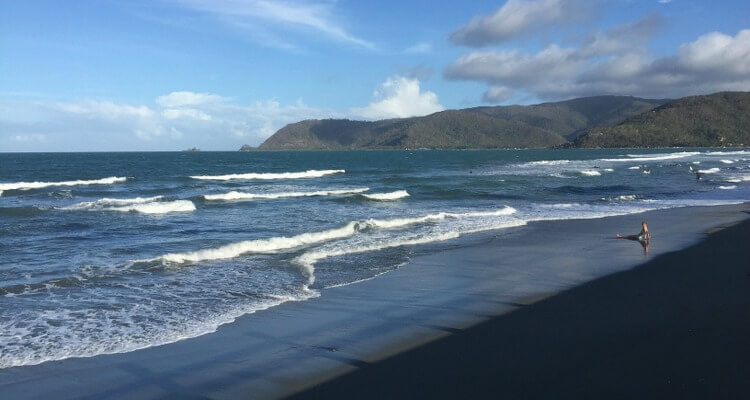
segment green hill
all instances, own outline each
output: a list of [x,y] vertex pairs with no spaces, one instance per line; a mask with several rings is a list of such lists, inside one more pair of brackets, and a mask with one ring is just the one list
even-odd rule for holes
[[687,97],[667,103],[650,111],[630,117],[618,125],[610,127],[590,129],[575,140],[576,147],[664,147],[668,146],[687,147],[705,147],[746,146],[750,145],[750,92],[722,92],[710,95]]
[[260,149],[393,149],[416,148],[451,149],[476,148],[541,148],[571,145],[578,147],[712,147],[750,145],[750,92],[723,92],[710,95],[687,97],[673,101],[644,99],[620,96],[599,96],[526,106],[479,107],[461,110],[448,110],[421,117],[375,121],[327,120],[308,120],[287,125],[261,144]]
[[427,148],[442,149],[465,148],[542,148],[563,145],[590,127],[613,125],[622,121],[626,118],[663,104],[665,100],[651,100],[620,96],[599,96],[538,105],[482,107],[459,110],[448,110],[421,117],[375,121],[327,120],[307,120],[285,126],[261,144],[260,149],[384,149]]
[[528,106],[480,107],[468,110],[479,112],[503,119],[522,122],[528,125],[555,132],[569,140],[573,140],[577,136],[589,128],[615,125],[623,121],[628,117],[645,112],[665,103],[670,100],[662,100],[644,99],[627,96],[596,96],[551,103],[546,103]]

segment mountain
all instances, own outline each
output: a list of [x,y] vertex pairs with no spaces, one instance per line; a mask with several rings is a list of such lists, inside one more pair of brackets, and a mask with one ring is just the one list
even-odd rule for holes
[[520,121],[526,124],[557,133],[569,140],[573,140],[577,136],[589,128],[615,125],[623,121],[628,117],[648,111],[669,101],[665,99],[645,99],[627,96],[596,96],[528,106],[503,106],[474,108],[469,110],[508,120]]
[[574,144],[579,147],[714,147],[750,145],[750,92],[721,92],[710,95],[687,97],[664,104],[650,111],[630,117],[618,125],[602,128],[590,129],[575,140]]
[[260,145],[259,149],[388,149],[421,148],[448,149],[461,148],[542,148],[563,145],[588,129],[595,127],[610,126],[621,122],[626,118],[652,109],[666,102],[666,100],[652,100],[621,96],[599,96],[538,105],[481,107],[458,110],[448,110],[421,117],[372,121],[358,121],[335,119],[302,121],[285,126]]

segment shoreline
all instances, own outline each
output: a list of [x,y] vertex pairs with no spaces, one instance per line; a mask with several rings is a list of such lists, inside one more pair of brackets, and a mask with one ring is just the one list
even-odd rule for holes
[[665,253],[644,264],[590,281],[502,316],[493,318],[451,335],[362,367],[357,370],[289,397],[293,399],[342,398],[508,398],[540,399],[623,398],[737,399],[750,397],[750,344],[750,270],[744,246],[750,236],[750,219],[709,229],[707,238],[683,250]]
[[[323,290],[320,297],[301,302],[291,302],[242,317],[211,334],[132,352],[62,360],[0,370],[0,390],[14,398],[68,397],[85,398],[151,398],[164,396],[226,398],[272,398],[290,395],[351,371],[363,368],[426,343],[461,332],[467,328],[601,277],[609,276],[700,241],[706,230],[746,219],[746,204],[731,206],[680,208],[589,220],[536,221],[523,228],[476,234],[459,239],[461,246],[415,257],[409,264],[375,279]],[[636,243],[614,240],[614,234],[636,230],[641,218],[647,218],[655,234],[648,257]],[[512,293],[497,293],[498,284],[529,282],[529,274],[544,278],[526,286],[520,285]],[[553,273],[546,269],[519,269],[518,265],[532,266],[553,259],[557,265]],[[581,270],[581,264],[595,267]]]

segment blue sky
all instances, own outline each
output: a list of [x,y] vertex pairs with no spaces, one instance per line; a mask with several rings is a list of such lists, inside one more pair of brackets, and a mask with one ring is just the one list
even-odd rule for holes
[[0,1],[0,151],[176,150],[196,146],[206,150],[233,150],[245,143],[257,145],[285,124],[308,118],[378,119],[430,114],[441,110],[492,104],[528,104],[601,94],[632,95],[646,97],[677,97],[726,90],[750,90],[750,1],[618,0],[399,1],[271,1],[255,0],[41,1]]

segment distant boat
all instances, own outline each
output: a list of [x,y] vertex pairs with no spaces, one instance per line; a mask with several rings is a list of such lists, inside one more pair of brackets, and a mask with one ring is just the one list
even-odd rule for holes
[[192,148],[184,150],[182,151],[187,152],[197,152],[201,151],[200,149],[196,147],[192,147]]

